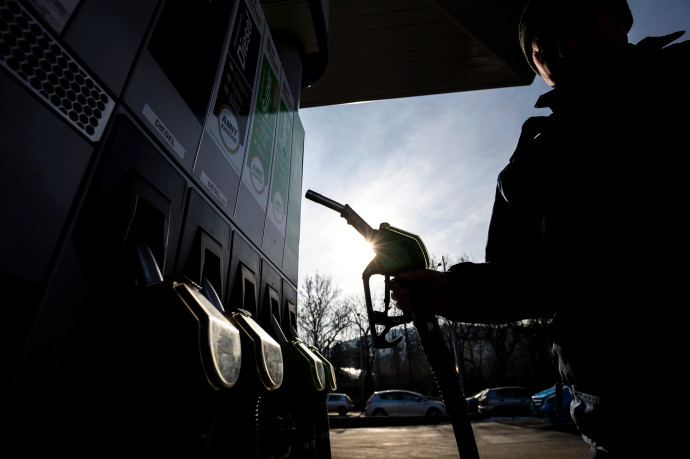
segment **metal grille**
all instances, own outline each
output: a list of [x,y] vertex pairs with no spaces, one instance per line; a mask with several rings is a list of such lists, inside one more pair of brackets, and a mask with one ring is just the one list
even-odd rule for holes
[[0,0],[0,63],[3,67],[83,133],[92,141],[99,141],[114,106],[114,101],[58,42],[19,2],[11,0]]

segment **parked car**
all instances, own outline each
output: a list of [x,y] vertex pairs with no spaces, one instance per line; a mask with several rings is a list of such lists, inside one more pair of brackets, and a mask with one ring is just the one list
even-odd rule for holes
[[364,412],[366,416],[427,416],[447,414],[446,406],[441,402],[430,399],[430,398],[415,392],[404,390],[387,390],[375,392],[367,401]]
[[556,386],[555,385],[544,390],[532,395],[530,405],[531,411],[533,416],[545,419],[554,424],[560,424],[572,422],[569,411],[569,407],[572,397],[569,386],[562,386],[562,401],[560,407],[557,404]]
[[523,387],[515,386],[504,386],[484,389],[479,395],[478,400],[478,413],[485,416],[502,416],[529,415],[530,411],[531,393]]
[[478,406],[479,400],[478,402],[480,395],[485,391],[480,391],[480,392],[472,396],[468,397],[466,397],[466,406],[467,412],[471,414],[475,414],[478,413]]
[[341,393],[328,393],[327,396],[327,402],[328,412],[337,412],[341,416],[343,416],[353,409],[353,403],[351,399],[347,394]]

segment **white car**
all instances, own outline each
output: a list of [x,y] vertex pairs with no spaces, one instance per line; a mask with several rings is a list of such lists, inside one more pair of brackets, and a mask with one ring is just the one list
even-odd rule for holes
[[337,412],[341,416],[343,416],[353,409],[353,403],[351,399],[347,394],[341,393],[328,393],[327,396],[327,402],[328,412]]
[[375,392],[368,400],[364,411],[366,416],[425,416],[442,415],[447,414],[446,406],[442,403],[415,392],[404,390],[387,390]]

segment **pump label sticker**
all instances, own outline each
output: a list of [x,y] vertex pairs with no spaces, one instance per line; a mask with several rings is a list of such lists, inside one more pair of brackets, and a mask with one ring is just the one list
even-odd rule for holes
[[239,146],[240,139],[239,134],[239,124],[238,119],[234,112],[227,106],[223,106],[221,109],[218,120],[219,124],[219,130],[224,146],[232,153],[236,153]]
[[234,19],[230,44],[226,52],[224,67],[218,81],[213,111],[209,116],[206,126],[207,131],[225,158],[239,174],[242,169],[246,146],[247,130],[250,122],[251,106],[262,40],[261,29],[245,3],[241,1]]
[[37,11],[41,16],[53,29],[59,35],[79,4],[81,0],[51,0],[45,1],[33,0],[29,0],[29,2]]
[[151,123],[155,131],[157,131],[168,144],[178,155],[182,160],[185,154],[185,150],[182,146],[172,134],[170,131],[151,108],[146,103],[143,108],[142,113],[147,120]]
[[250,176],[252,185],[254,190],[259,194],[263,192],[266,184],[266,176],[264,166],[262,161],[258,155],[251,155],[249,162],[249,168],[251,172]]
[[296,253],[298,253],[300,228],[302,180],[304,141],[305,132],[298,113],[296,110],[294,114],[291,154],[290,182],[286,231],[286,244]]
[[283,81],[281,96],[278,114],[275,148],[270,190],[268,216],[283,236],[285,236],[285,231],[289,183],[293,124],[293,114],[291,96],[285,82]]
[[225,207],[227,207],[227,203],[228,201],[224,194],[220,190],[212,181],[202,169],[201,174],[201,181],[222,204]]
[[277,111],[279,100],[279,87],[276,72],[270,64],[268,58],[264,56],[260,72],[253,122],[250,131],[251,136],[249,141],[247,157],[242,175],[242,179],[248,186],[259,204],[265,211],[268,199],[268,181],[271,168],[274,138],[276,130]]
[[273,194],[272,202],[273,206],[272,208],[273,212],[273,216],[272,216],[281,227],[282,229],[286,210],[282,195],[277,192]]

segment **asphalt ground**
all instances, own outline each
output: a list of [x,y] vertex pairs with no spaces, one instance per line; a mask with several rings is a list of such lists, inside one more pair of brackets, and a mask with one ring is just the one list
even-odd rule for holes
[[[447,420],[436,423],[416,425],[415,424],[371,427],[336,427],[344,423],[331,422],[330,437],[332,459],[375,458],[431,458],[436,459],[459,458],[456,441],[451,424]],[[494,420],[478,420],[471,422],[479,453],[481,459],[518,459],[537,458],[560,459],[589,459],[589,448],[574,429],[568,426],[556,427],[545,421],[532,418],[502,418]]]

